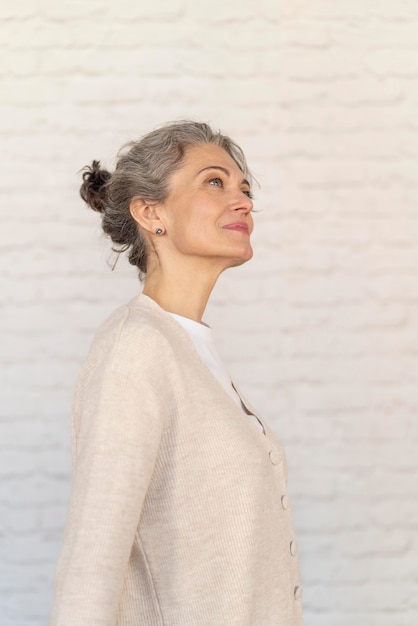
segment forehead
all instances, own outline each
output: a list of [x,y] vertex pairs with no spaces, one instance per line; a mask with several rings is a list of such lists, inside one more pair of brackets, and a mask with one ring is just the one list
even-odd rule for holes
[[233,159],[224,148],[210,143],[202,143],[204,144],[199,144],[187,146],[185,150],[185,156],[182,169],[186,169],[191,173],[200,171],[203,168],[211,166],[220,166],[226,168],[232,172],[236,172],[242,174],[241,170]]

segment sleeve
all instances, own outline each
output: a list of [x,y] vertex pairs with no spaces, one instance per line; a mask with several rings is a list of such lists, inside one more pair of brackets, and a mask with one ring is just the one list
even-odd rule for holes
[[73,486],[62,551],[57,567],[54,600],[49,626],[115,626],[126,571],[145,496],[151,479],[158,451],[165,419],[166,406],[160,384],[161,370],[151,346],[145,349],[142,343],[140,358],[131,359],[122,346],[119,358],[112,358],[111,363],[97,363],[79,384],[74,405],[76,440],[73,450],[74,467]]

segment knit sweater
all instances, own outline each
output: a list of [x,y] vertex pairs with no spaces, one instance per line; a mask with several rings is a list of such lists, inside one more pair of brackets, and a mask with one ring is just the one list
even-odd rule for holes
[[[185,330],[150,298],[142,294],[114,312],[96,333],[76,388],[73,412],[73,487],[61,555],[57,567],[51,626],[302,626],[300,595],[301,587],[288,498],[286,462],[282,446],[265,423],[263,433],[245,416],[200,358]],[[248,411],[256,413],[243,398]]]

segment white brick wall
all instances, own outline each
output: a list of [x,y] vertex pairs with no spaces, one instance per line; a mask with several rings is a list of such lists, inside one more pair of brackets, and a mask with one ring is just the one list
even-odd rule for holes
[[51,581],[62,535],[70,484],[69,412],[74,381],[94,330],[107,313],[138,291],[135,271],[123,260],[112,274],[105,263],[109,245],[101,238],[98,216],[89,213],[78,198],[77,171],[94,157],[111,165],[118,146],[166,120],[187,117],[206,120],[228,132],[242,144],[263,188],[257,194],[255,257],[248,265],[225,274],[216,288],[206,318],[217,330],[220,350],[236,380],[270,421],[287,447],[294,512],[303,575],[306,626],[415,626],[418,621],[417,584],[418,560],[418,214],[418,3],[413,0],[228,0],[86,1],[20,0],[2,4],[0,28],[1,62],[1,288],[2,300],[0,462],[0,626],[44,626],[51,602]]

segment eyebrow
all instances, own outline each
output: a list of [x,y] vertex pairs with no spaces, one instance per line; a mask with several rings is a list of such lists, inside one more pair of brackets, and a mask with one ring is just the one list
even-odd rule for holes
[[[227,176],[231,175],[229,170],[221,166],[216,165],[212,165],[203,168],[198,172],[196,176],[206,170],[215,169],[219,170],[226,174]],[[251,188],[251,186],[248,180],[244,178],[242,181],[242,184],[246,184],[247,186]]]

